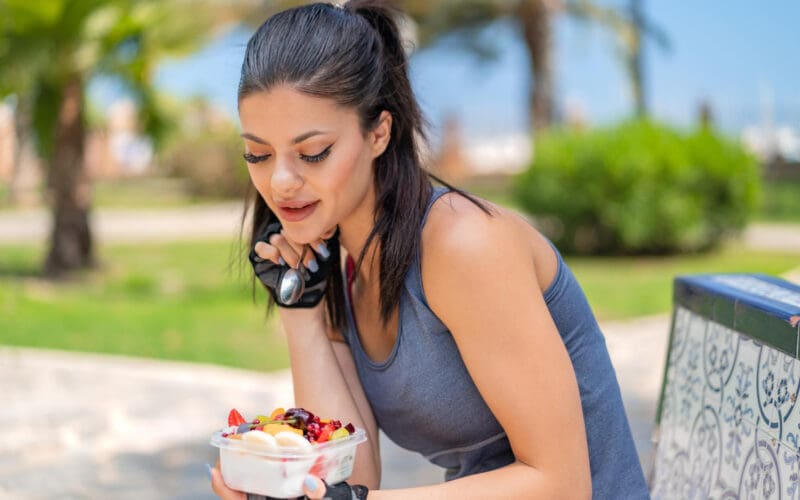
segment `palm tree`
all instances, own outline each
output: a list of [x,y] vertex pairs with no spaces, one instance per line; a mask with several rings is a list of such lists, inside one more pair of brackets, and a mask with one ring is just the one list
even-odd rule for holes
[[578,0],[574,5],[573,12],[577,18],[601,25],[608,29],[615,36],[617,43],[617,49],[628,79],[633,97],[636,115],[640,118],[645,117],[648,113],[648,104],[646,90],[644,52],[644,38],[649,37],[661,50],[670,50],[671,45],[668,35],[658,26],[647,18],[644,13],[644,0],[630,0],[627,9],[602,7],[586,0]]
[[[638,113],[646,114],[646,104],[644,92],[642,39],[644,35],[652,36],[661,46],[668,46],[667,36],[652,23],[646,20],[643,15],[642,0],[632,0],[629,9],[602,6],[591,0],[440,0],[405,0],[405,8],[419,25],[420,42],[425,45],[445,33],[458,32],[464,35],[463,40],[469,45],[475,42],[474,31],[499,18],[508,17],[515,19],[520,26],[529,56],[533,77],[533,83],[530,93],[530,114],[532,127],[537,130],[550,126],[554,119],[555,100],[553,53],[553,20],[561,14],[600,25],[614,33],[619,43],[634,96]],[[477,47],[478,51],[487,52],[485,48]]]
[[53,222],[44,270],[47,276],[57,276],[69,270],[89,267],[94,264],[94,248],[89,219],[91,200],[89,180],[84,169],[85,117],[85,94],[87,82],[97,74],[113,75],[120,79],[138,99],[141,118],[145,130],[156,136],[164,129],[165,119],[159,112],[152,83],[155,64],[162,56],[189,50],[209,35],[213,20],[211,11],[194,1],[188,16],[185,3],[145,0],[0,0],[0,97],[13,93],[18,94],[20,102],[29,102],[31,111],[30,131],[35,139],[38,152],[47,166],[47,178]]

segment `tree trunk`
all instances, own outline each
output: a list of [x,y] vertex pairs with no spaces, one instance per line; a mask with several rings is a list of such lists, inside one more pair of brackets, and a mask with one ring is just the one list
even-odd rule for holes
[[14,112],[15,136],[15,149],[13,157],[12,175],[9,184],[9,204],[20,206],[30,206],[37,205],[41,201],[38,188],[40,183],[39,163],[32,137],[31,108],[31,101],[29,96],[23,94],[18,97]]
[[630,7],[633,32],[633,47],[630,55],[629,70],[634,96],[637,117],[642,118],[646,116],[648,111],[647,106],[647,98],[645,92],[645,79],[643,36],[644,26],[644,22],[642,0],[631,0]]
[[45,275],[52,277],[57,277],[70,270],[94,266],[93,243],[89,224],[90,190],[89,180],[84,168],[83,83],[77,75],[68,80],[61,97],[55,131],[55,138],[50,168],[50,189],[53,222],[50,243],[50,249],[44,267]]
[[523,34],[529,55],[533,72],[533,82],[530,105],[531,123],[535,131],[548,127],[553,123],[554,115],[554,80],[552,59],[552,14],[547,0],[522,0],[519,16],[522,22]]

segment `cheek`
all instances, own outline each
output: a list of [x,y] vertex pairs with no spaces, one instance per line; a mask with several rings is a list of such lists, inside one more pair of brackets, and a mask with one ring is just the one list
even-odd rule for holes
[[253,166],[248,164],[248,171],[251,181],[258,191],[263,195],[268,191],[270,180],[269,173],[266,168],[258,166]]
[[330,179],[330,187],[333,194],[343,201],[352,203],[361,199],[372,181],[371,168],[371,159],[360,150],[356,150],[346,159],[342,160],[332,173]]

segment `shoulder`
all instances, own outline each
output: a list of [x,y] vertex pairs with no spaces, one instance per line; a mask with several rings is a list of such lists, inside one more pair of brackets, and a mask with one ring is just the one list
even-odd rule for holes
[[490,299],[484,295],[496,285],[497,277],[510,272],[526,277],[526,286],[532,289],[536,288],[536,271],[534,267],[536,230],[520,216],[509,210],[479,199],[489,209],[489,214],[460,194],[451,192],[444,195],[433,204],[422,233],[420,266],[424,293],[431,308],[440,318],[445,319],[449,309],[460,309],[466,302],[483,301]]
[[519,215],[485,200],[474,198],[485,206],[489,213],[483,210],[470,200],[454,191],[441,196],[432,206],[422,233],[421,247],[423,268],[433,269],[448,268],[459,262],[489,261],[508,255],[509,247],[530,249],[532,236],[536,231]]

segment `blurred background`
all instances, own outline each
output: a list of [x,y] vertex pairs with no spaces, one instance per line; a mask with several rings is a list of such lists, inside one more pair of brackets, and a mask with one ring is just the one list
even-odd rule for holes
[[[198,498],[211,497],[202,464],[216,460],[206,438],[235,405],[253,414],[291,403],[286,344],[273,318],[265,315],[263,293],[254,293],[239,231],[248,181],[236,110],[236,88],[244,49],[250,35],[268,15],[300,1],[0,0],[0,424],[0,498]],[[523,213],[562,249],[605,330],[645,469],[651,454],[649,438],[667,342],[673,277],[698,272],[758,272],[800,282],[800,71],[798,64],[800,4],[787,0],[758,3],[735,0],[696,3],[635,0],[404,0],[404,21],[413,87],[430,122],[428,166],[445,180]],[[386,487],[439,481],[442,474],[387,443]]]

